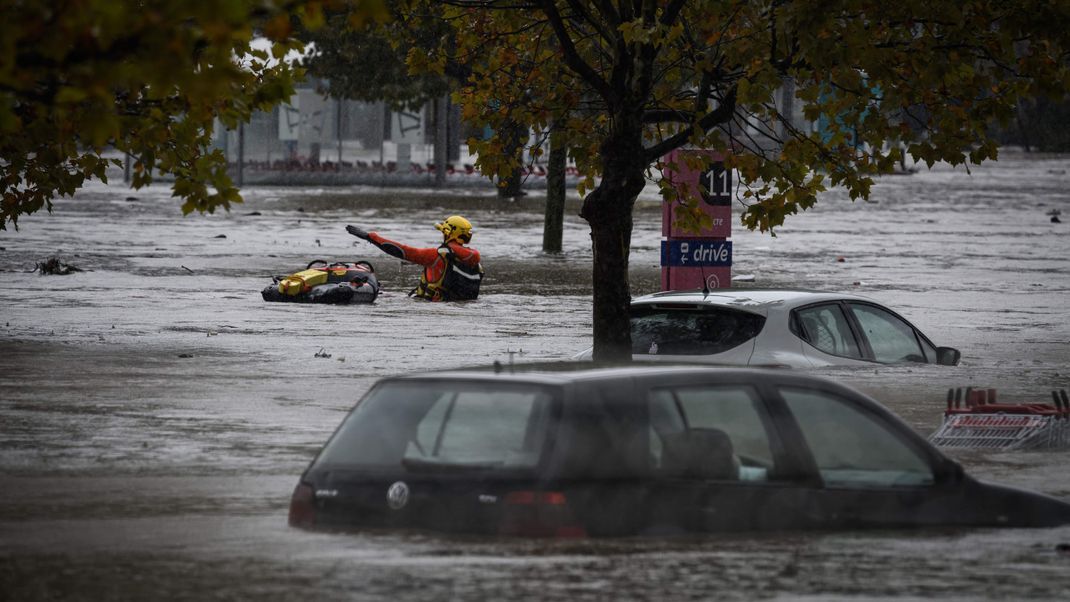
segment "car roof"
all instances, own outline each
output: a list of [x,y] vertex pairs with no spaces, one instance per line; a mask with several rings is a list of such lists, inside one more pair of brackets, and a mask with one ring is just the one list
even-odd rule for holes
[[872,299],[848,293],[844,293],[797,289],[719,289],[706,292],[701,290],[660,292],[643,296],[632,300],[632,305],[685,304],[720,306],[726,306],[745,311],[765,315],[774,310],[788,310],[813,303],[847,300],[874,302]]
[[681,375],[714,375],[727,380],[769,380],[773,379],[835,384],[826,379],[782,369],[712,366],[708,364],[656,363],[601,364],[588,361],[546,362],[514,365],[510,366],[497,363],[492,366],[461,368],[404,375],[383,379],[384,381],[467,380],[537,384],[558,386],[572,383],[596,381],[608,381],[639,377]]

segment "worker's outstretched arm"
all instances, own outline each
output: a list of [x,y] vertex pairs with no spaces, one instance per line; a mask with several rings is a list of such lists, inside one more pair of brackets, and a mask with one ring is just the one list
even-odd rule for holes
[[439,258],[437,248],[424,248],[412,247],[383,237],[374,232],[368,232],[356,226],[349,225],[346,228],[349,233],[362,239],[366,240],[376,246],[384,252],[392,256],[421,265],[430,265]]

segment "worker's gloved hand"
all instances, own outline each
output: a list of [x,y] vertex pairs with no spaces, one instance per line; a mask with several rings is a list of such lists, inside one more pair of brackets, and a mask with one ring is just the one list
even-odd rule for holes
[[361,239],[368,240],[370,234],[365,230],[359,227],[352,225],[347,225],[346,228],[347,232]]

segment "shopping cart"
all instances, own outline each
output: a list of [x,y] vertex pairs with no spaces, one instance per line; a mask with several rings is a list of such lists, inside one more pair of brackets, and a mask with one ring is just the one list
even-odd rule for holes
[[928,440],[939,447],[1014,450],[1053,449],[1070,447],[1070,402],[1066,390],[1052,391],[1053,404],[1032,403],[1028,404],[1001,403],[997,401],[995,389],[954,388],[948,390],[947,405],[941,426]]

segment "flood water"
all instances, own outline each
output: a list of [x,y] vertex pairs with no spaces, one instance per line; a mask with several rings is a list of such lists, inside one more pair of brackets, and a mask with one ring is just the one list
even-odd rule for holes
[[[232,212],[183,218],[166,185],[139,191],[95,184],[46,213],[21,219],[21,231],[0,234],[0,599],[549,599],[884,599],[1070,599],[1070,556],[1055,548],[1070,541],[1070,527],[1034,530],[934,530],[579,541],[504,540],[401,533],[311,534],[286,527],[286,509],[297,477],[355,400],[380,376],[490,362],[563,360],[591,345],[589,229],[570,206],[562,255],[541,254],[542,193],[514,202],[499,201],[488,191],[250,188]],[[734,274],[754,277],[747,286],[816,288],[860,293],[897,309],[938,343],[962,350],[962,365],[819,370],[884,402],[924,435],[937,428],[949,386],[997,387],[1003,400],[1046,402],[1052,388],[1070,388],[1070,158],[1006,154],[1000,162],[967,172],[944,167],[880,181],[869,203],[851,203],[837,191],[826,195],[815,210],[791,218],[775,237],[734,228]],[[488,275],[479,301],[459,305],[417,303],[406,297],[419,272],[345,233],[348,222],[415,244],[435,243],[433,224],[452,212],[471,218]],[[264,303],[259,294],[272,275],[297,271],[312,259],[372,261],[385,288],[374,306],[331,307]],[[1070,452],[974,452],[954,454],[972,474],[1070,499]],[[632,255],[632,292],[641,295],[658,289],[660,209],[651,193],[638,205]],[[44,277],[30,270],[53,255],[85,271]],[[1051,211],[1061,210],[1067,223],[1051,223]]]

